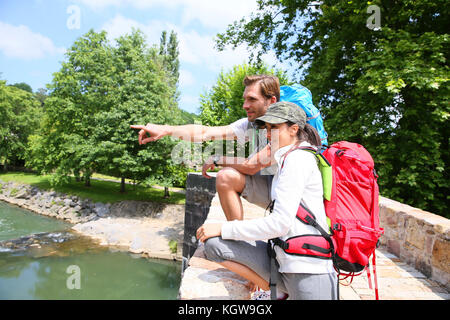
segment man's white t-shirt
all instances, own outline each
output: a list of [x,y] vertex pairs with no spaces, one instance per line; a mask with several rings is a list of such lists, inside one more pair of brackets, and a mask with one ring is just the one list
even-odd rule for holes
[[[250,122],[247,118],[242,118],[230,124],[230,126],[237,137],[237,142],[243,145],[247,142],[249,142],[250,152],[249,158],[253,157],[256,153],[263,149],[268,143],[266,135],[266,129],[259,130],[255,125],[254,122]],[[274,175],[277,170],[277,165],[275,164],[263,169],[258,174],[270,175]]]

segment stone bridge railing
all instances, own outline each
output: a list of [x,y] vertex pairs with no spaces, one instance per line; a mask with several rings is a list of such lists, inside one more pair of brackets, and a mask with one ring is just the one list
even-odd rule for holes
[[385,198],[381,198],[380,205],[380,224],[385,229],[385,233],[381,238],[382,244],[392,253],[396,255],[403,261],[411,265],[428,277],[442,284],[448,289],[450,289],[450,220],[440,216]]

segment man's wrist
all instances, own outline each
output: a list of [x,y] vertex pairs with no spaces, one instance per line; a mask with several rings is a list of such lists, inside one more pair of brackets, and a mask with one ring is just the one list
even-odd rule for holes
[[215,166],[219,166],[220,164],[219,165],[221,158],[221,156],[216,155],[214,156],[213,157],[213,163]]

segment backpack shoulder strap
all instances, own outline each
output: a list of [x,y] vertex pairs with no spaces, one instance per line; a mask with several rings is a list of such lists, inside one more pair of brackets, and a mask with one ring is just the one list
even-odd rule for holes
[[318,166],[321,173],[323,186],[323,196],[326,200],[331,201],[332,183],[332,167],[324,155],[320,153],[320,149],[316,149],[313,147],[302,147],[296,146],[298,147],[293,148],[287,152],[284,156],[281,168],[283,168],[285,159],[289,153],[295,150],[303,150],[314,154],[318,160]]

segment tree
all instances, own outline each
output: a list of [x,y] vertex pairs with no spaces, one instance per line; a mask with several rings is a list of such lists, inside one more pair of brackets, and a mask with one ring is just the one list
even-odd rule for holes
[[164,64],[168,72],[171,76],[171,84],[176,87],[178,83],[179,75],[179,55],[177,35],[174,31],[171,31],[168,43],[167,40],[167,31],[163,31],[161,36],[160,43],[160,50],[159,54],[164,57]]
[[31,86],[24,82],[20,82],[22,83],[16,83],[9,86],[12,86],[28,92],[31,93],[32,93],[32,89]]
[[28,137],[34,132],[39,125],[42,113],[39,107],[39,102],[34,98],[32,94],[15,86],[7,86],[5,81],[0,81],[0,161],[6,170],[9,164],[10,166],[23,167],[25,163],[27,144]]
[[43,88],[39,88],[34,94],[36,99],[40,102],[42,107],[44,106],[46,98],[48,97],[47,92],[47,90]]
[[109,92],[114,85],[111,75],[114,71],[112,60],[111,47],[106,38],[106,32],[97,33],[92,30],[78,39],[66,53],[67,61],[63,62],[60,72],[54,73],[53,82],[48,86],[49,96],[46,100],[44,121],[39,137],[32,137],[30,146],[31,154],[29,164],[41,172],[53,173],[53,183],[59,183],[68,180],[69,175],[73,173],[78,177],[80,173],[84,175],[86,185],[89,186],[92,173],[100,169],[96,156],[98,145],[94,138],[93,132],[97,113],[108,110],[114,101]]
[[40,134],[31,138],[31,153],[29,164],[42,172],[53,173],[53,183],[66,181],[72,172],[75,176],[83,175],[87,186],[93,172],[108,174],[122,178],[121,192],[125,191],[125,178],[141,181],[158,172],[167,165],[171,147],[174,142],[170,139],[164,139],[144,148],[138,144],[136,134],[129,126],[136,123],[174,123],[178,108],[172,104],[173,90],[169,85],[170,79],[163,61],[156,48],[148,48],[142,33],[138,30],[117,39],[117,45],[113,46],[107,41],[106,32],[97,33],[91,30],[76,41],[66,54],[67,61],[63,62],[61,70],[55,74],[52,82],[49,86],[49,95],[45,102],[45,116]]
[[[256,58],[272,48],[280,60],[288,60],[296,65],[305,67],[303,72],[297,76],[312,92],[316,104],[320,106],[325,119],[324,123],[331,141],[348,140],[363,144],[374,157],[380,177],[379,182],[382,195],[443,215],[448,215],[446,210],[450,192],[449,176],[445,169],[449,159],[449,129],[447,122],[450,114],[448,76],[449,31],[448,8],[444,0],[356,1],[258,0],[259,10],[248,19],[244,18],[230,26],[225,33],[218,35],[217,47],[222,50],[226,45],[236,46],[244,42],[256,50]],[[380,13],[380,28],[370,28],[365,25],[372,20],[370,6],[376,6]]]
[[97,125],[93,137],[100,144],[97,156],[101,172],[122,178],[121,191],[125,191],[125,178],[141,181],[146,181],[150,175],[156,181],[164,183],[167,179],[158,178],[160,173],[170,162],[170,151],[175,143],[170,139],[163,139],[144,148],[137,143],[136,133],[129,128],[130,124],[143,123],[163,123],[174,124],[179,109],[173,103],[172,97],[175,90],[169,85],[171,76],[166,70],[164,56],[160,56],[155,48],[148,49],[141,31],[135,30],[131,34],[120,37],[117,41],[117,48],[113,50],[113,58],[115,69],[113,79],[116,85],[110,92],[114,102],[109,109],[98,114],[96,119]]
[[[171,31],[168,43],[167,40],[167,32],[163,30],[160,41],[160,49],[159,53],[163,59],[163,64],[168,75],[168,83],[173,91],[172,100],[172,106],[178,106],[179,94],[178,88],[179,78],[179,55],[177,35],[174,31]],[[154,174],[147,182],[151,184],[155,181],[164,186],[165,193],[165,197],[169,197],[169,191],[168,187],[172,185],[185,185],[186,178],[188,170],[183,164],[179,165],[174,164],[172,160],[167,159],[167,166],[160,169],[157,178]],[[178,108],[173,108],[173,123],[178,124],[185,124],[187,113]]]

